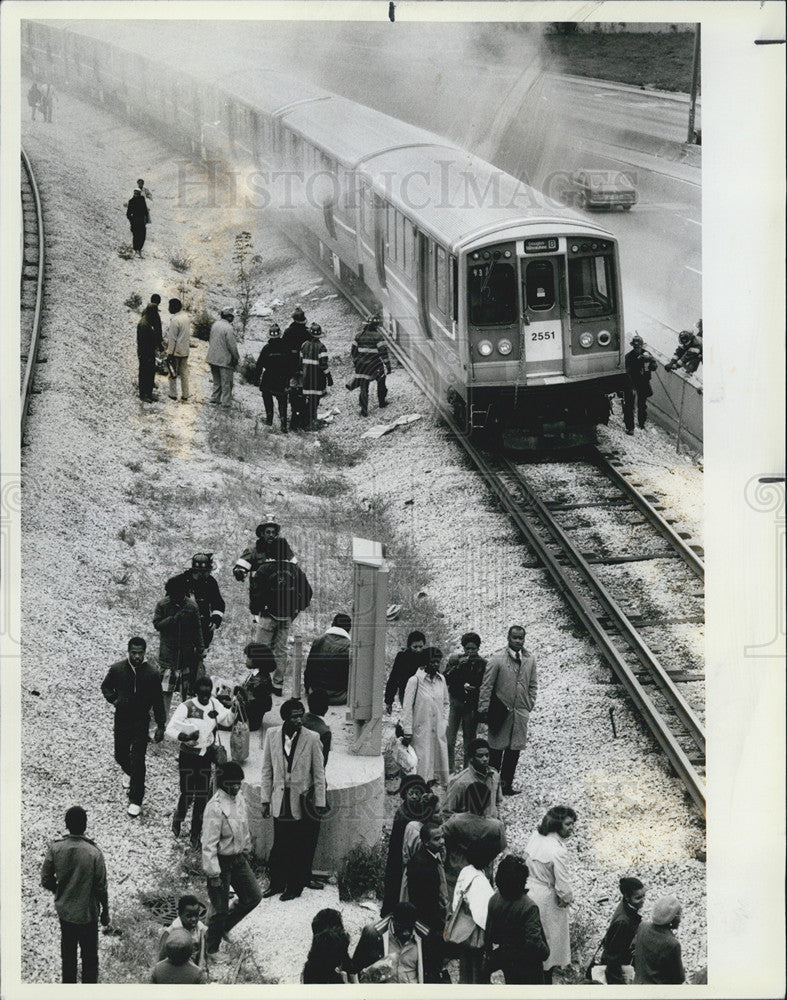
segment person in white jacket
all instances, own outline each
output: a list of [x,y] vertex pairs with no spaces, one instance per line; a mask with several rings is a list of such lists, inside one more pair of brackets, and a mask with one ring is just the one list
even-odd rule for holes
[[215,759],[213,749],[217,725],[230,726],[235,720],[236,714],[234,708],[227,708],[211,696],[213,684],[209,676],[201,676],[196,683],[196,697],[187,699],[178,705],[165,731],[165,736],[179,742],[180,750],[178,762],[180,794],[172,822],[172,831],[175,837],[180,837],[182,823],[192,802],[193,806],[190,838],[192,847],[198,849],[200,842],[204,810],[210,796],[211,765]]
[[181,401],[186,402],[189,397],[189,363],[191,324],[188,314],[182,311],[182,302],[176,298],[171,298],[168,304],[168,310],[171,317],[167,330],[167,356],[171,374],[169,380],[169,397],[174,400],[178,399],[177,381],[180,377],[181,387]]
[[[471,842],[466,851],[468,863],[459,873],[453,896],[452,911],[456,912],[464,897],[476,926],[485,932],[489,902],[494,894],[494,890],[487,877],[484,870],[490,866],[496,855],[496,848],[482,840]],[[480,944],[460,946],[459,969],[459,983],[464,984],[490,983],[489,974],[485,967],[484,956],[484,942],[481,936]]]

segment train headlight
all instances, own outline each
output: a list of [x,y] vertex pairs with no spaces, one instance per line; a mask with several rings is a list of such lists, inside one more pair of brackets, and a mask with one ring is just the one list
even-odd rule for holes
[[594,339],[592,334],[586,330],[580,335],[579,340],[581,346],[586,349],[589,349],[593,344]]
[[478,350],[482,357],[488,357],[492,354],[493,350],[493,346],[491,342],[485,340],[478,343]]
[[502,355],[507,355],[511,353],[513,345],[510,340],[504,338],[499,341],[497,347],[498,352]]
[[611,333],[606,330],[601,330],[597,335],[597,341],[600,346],[604,347],[608,346],[611,342]]

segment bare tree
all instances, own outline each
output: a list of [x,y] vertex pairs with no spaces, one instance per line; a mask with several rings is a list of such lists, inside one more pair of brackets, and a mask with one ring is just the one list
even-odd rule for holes
[[247,230],[236,235],[234,242],[233,262],[235,266],[235,277],[238,287],[238,313],[244,338],[250,314],[257,284],[263,273],[261,256],[255,253],[252,236]]

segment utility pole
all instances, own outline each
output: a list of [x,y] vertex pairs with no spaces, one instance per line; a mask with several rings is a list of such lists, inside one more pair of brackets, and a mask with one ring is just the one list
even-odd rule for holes
[[687,143],[692,144],[695,142],[695,124],[697,93],[698,93],[700,77],[700,40],[701,26],[698,22],[695,27],[695,32],[691,89],[689,114]]

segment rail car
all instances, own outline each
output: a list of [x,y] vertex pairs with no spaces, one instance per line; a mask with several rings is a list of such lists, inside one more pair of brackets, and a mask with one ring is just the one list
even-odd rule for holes
[[185,40],[167,42],[165,56],[151,55],[145,25],[127,21],[122,47],[112,43],[105,24],[85,21],[46,23],[28,21],[22,26],[23,67],[40,77],[49,77],[145,126],[158,128],[190,154],[251,166],[259,180],[284,170],[302,186],[288,205],[306,237],[340,277],[361,288],[383,314],[387,334],[464,428],[517,447],[585,442],[609,416],[609,395],[624,386],[622,293],[617,240],[603,228],[546,203],[543,194],[438,136],[304,82],[263,70],[205,71],[205,56]]

